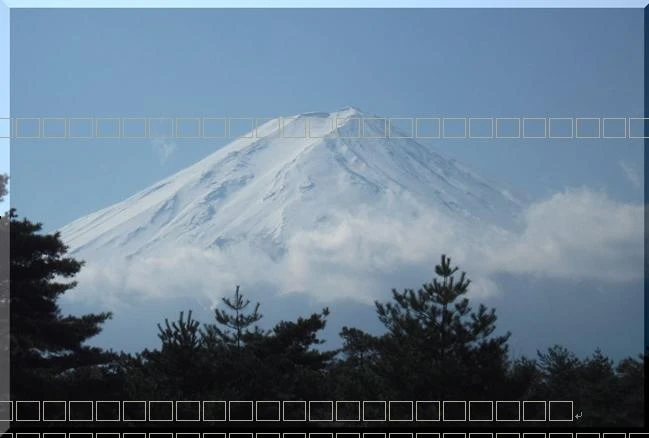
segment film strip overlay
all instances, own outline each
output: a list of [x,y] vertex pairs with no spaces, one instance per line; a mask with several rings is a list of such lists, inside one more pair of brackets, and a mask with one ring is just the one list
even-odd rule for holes
[[567,423],[580,420],[580,413],[574,413],[573,401],[6,401],[0,403],[1,417],[13,422],[202,422],[348,422],[415,422],[419,423],[440,422],[562,422]]
[[649,138],[649,118],[637,117],[406,117],[389,118],[369,117],[316,117],[300,116],[275,118],[235,117],[48,117],[0,118],[0,138],[23,139],[220,139],[255,138],[274,136],[285,138],[321,138],[330,137],[371,139],[384,138],[443,139],[630,139]]

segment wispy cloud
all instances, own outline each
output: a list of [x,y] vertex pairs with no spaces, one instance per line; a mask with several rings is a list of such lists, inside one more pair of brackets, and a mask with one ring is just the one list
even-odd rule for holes
[[639,189],[643,188],[643,178],[637,170],[632,167],[627,162],[621,161],[618,163],[622,170],[626,179],[634,188]]
[[158,157],[160,164],[166,163],[169,158],[174,152],[177,146],[176,143],[169,139],[165,138],[156,138],[151,141],[152,147],[154,151]]

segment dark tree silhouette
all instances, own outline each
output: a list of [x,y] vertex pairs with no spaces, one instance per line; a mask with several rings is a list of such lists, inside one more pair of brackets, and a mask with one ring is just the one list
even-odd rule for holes
[[237,289],[233,299],[223,299],[227,306],[234,310],[234,314],[227,314],[223,311],[215,312],[217,323],[227,328],[221,328],[213,323],[200,328],[200,324],[189,316],[184,320],[182,312],[177,322],[158,325],[159,334],[162,344],[161,350],[145,351],[134,358],[124,358],[124,365],[127,370],[130,397],[187,397],[188,392],[196,399],[199,395],[207,400],[294,399],[317,399],[316,395],[325,394],[327,369],[336,352],[322,351],[316,348],[324,342],[316,334],[325,327],[328,308],[307,318],[298,318],[295,322],[281,321],[271,331],[265,332],[255,326],[252,331],[249,327],[261,318],[257,305],[252,314],[244,314],[243,310],[249,303]]
[[318,337],[318,333],[326,327],[326,318],[330,313],[326,307],[321,313],[313,314],[307,318],[300,317],[295,321],[281,321],[267,334],[253,334],[248,336],[248,345],[257,363],[257,367],[254,378],[258,382],[255,391],[270,395],[274,394],[282,399],[313,400],[321,399],[329,390],[326,380],[328,369],[337,351],[327,351],[316,348],[325,342]]
[[618,387],[617,394],[621,394],[620,399],[610,398],[608,402],[613,403],[617,406],[619,411],[623,414],[619,420],[619,424],[627,426],[643,427],[646,425],[645,406],[645,374],[647,355],[646,353],[635,358],[629,357],[620,361],[615,370],[618,378]]
[[250,303],[242,297],[238,285],[232,298],[223,298],[225,308],[215,310],[215,323],[202,325],[192,318],[192,312],[181,312],[177,321],[157,325],[161,348],[133,355],[115,354],[84,345],[87,340],[98,333],[110,314],[62,316],[56,300],[76,284],[72,279],[80,271],[82,263],[70,257],[58,234],[42,235],[40,224],[18,219],[13,211],[0,222],[0,246],[12,241],[10,267],[1,266],[0,274],[11,272],[11,280],[2,282],[1,306],[11,305],[11,330],[8,336],[11,342],[12,399],[46,399],[53,391],[63,399],[94,399],[173,400],[570,400],[584,413],[580,426],[639,426],[643,424],[645,356],[623,359],[617,366],[599,350],[583,361],[559,345],[538,354],[538,360],[522,358],[510,362],[507,352],[508,334],[495,336],[496,311],[481,305],[474,312],[465,296],[471,283],[444,254],[435,269],[437,277],[417,290],[407,289],[400,293],[393,289],[391,303],[375,302],[378,317],[388,330],[378,337],[352,327],[344,327],[340,334],[344,344],[340,350],[326,350],[318,334],[325,328],[329,310],[292,321],[281,321],[268,331],[262,331],[256,324],[261,318],[258,303],[250,313],[245,313]]
[[[9,350],[10,341],[9,322],[9,295],[10,289],[9,278],[10,268],[9,257],[10,235],[9,231],[10,219],[4,212],[0,212],[0,397],[5,400],[10,400],[9,383],[10,362],[9,359],[10,355]],[[7,194],[8,175],[0,175],[0,202],[2,202]],[[0,419],[8,419],[10,413],[0,411]]]
[[382,352],[381,369],[387,381],[393,382],[394,396],[429,397],[433,395],[440,398],[459,397],[466,400],[470,395],[473,399],[488,398],[497,391],[501,392],[506,382],[508,333],[502,336],[492,336],[497,318],[494,310],[488,311],[484,305],[480,305],[477,312],[473,312],[465,295],[471,282],[463,271],[456,279],[457,267],[452,267],[450,258],[442,255],[440,263],[434,268],[438,277],[417,291],[406,289],[402,293],[392,290],[394,302],[384,304],[377,301],[376,306],[379,319],[389,331],[381,340]]
[[381,358],[381,344],[379,339],[356,328],[350,328],[345,326],[339,334],[343,340],[343,345],[340,351],[342,359],[333,364],[330,371],[335,399],[348,400],[360,400],[364,399],[381,400],[387,399],[389,383],[385,381],[378,370]]
[[126,390],[129,397],[163,397],[173,400],[183,400],[191,393],[193,397],[206,396],[208,389],[204,378],[214,370],[214,364],[207,363],[203,339],[200,330],[200,323],[192,318],[192,312],[189,311],[186,320],[182,311],[177,321],[171,323],[165,318],[164,327],[158,323],[158,336],[162,344],[160,350],[146,350],[132,358],[124,355],[122,362],[127,374]]
[[576,411],[583,413],[578,425],[585,426],[642,426],[644,415],[644,357],[622,359],[616,368],[613,362],[598,349],[589,357],[581,360],[563,346],[553,346],[544,353],[538,352],[539,359],[538,363],[539,377],[530,398],[552,400],[572,400]]
[[[99,366],[112,364],[116,357],[112,353],[84,345],[86,341],[99,333],[103,323],[111,317],[111,313],[89,314],[78,317],[62,315],[56,300],[64,293],[76,285],[75,281],[64,282],[59,279],[75,277],[83,263],[66,256],[67,248],[61,240],[59,234],[40,234],[42,227],[40,223],[33,223],[26,219],[19,220],[13,208],[10,213],[10,325],[11,389],[12,399],[40,399],[51,394],[56,387],[59,396],[83,394],[93,390],[93,385],[105,378],[108,368]],[[72,375],[77,376],[73,387],[69,385]],[[82,376],[86,376],[85,382],[81,385]]]

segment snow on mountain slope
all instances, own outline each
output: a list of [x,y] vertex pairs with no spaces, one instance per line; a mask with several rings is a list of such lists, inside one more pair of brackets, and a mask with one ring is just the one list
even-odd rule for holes
[[[121,202],[72,222],[59,231],[73,254],[82,254],[85,258],[128,257],[152,254],[169,245],[189,245],[205,249],[226,247],[243,241],[252,243],[274,259],[282,257],[288,240],[299,231],[323,229],[335,224],[337,218],[353,215],[361,211],[383,218],[397,213],[415,218],[425,211],[434,211],[470,228],[480,225],[510,229],[521,209],[520,203],[505,191],[494,187],[473,173],[409,138],[385,138],[385,123],[350,107],[334,113],[310,113],[280,120],[275,119],[259,127],[255,136],[237,139],[204,159]],[[277,128],[284,129],[281,138]]]

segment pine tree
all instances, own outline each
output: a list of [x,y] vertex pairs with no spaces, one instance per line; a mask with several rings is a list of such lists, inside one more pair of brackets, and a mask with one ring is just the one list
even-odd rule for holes
[[616,412],[618,403],[612,404],[610,400],[622,398],[623,394],[617,393],[618,387],[618,382],[613,363],[608,357],[604,355],[600,349],[597,349],[594,354],[583,361],[579,370],[579,386],[581,398],[579,406],[579,410],[588,412],[588,415],[580,421],[581,424],[595,426],[604,424],[608,421],[614,424],[611,420],[620,415]]
[[544,400],[564,400],[556,397],[567,396],[566,400],[578,400],[580,397],[580,371],[583,365],[581,360],[564,347],[556,345],[547,349],[546,353],[536,351],[539,358],[538,365],[543,377]]
[[63,282],[59,279],[73,278],[82,267],[82,262],[66,256],[67,248],[61,240],[59,234],[41,234],[42,225],[25,219],[19,220],[13,208],[10,213],[10,291],[10,342],[12,399],[42,399],[56,389],[75,394],[92,389],[91,385],[81,383],[75,388],[55,386],[70,381],[70,374],[82,373],[84,369],[94,367],[101,375],[100,366],[112,363],[116,356],[98,348],[86,346],[85,342],[100,332],[102,324],[111,317],[110,313],[91,314],[80,316],[63,316],[57,303],[58,298],[68,290],[76,286],[76,281]]
[[255,380],[258,369],[264,367],[253,355],[247,344],[251,339],[266,336],[255,324],[263,317],[259,312],[260,303],[256,304],[252,313],[245,313],[250,303],[240,292],[240,287],[236,286],[235,292],[232,298],[225,296],[222,300],[226,309],[215,309],[214,314],[216,323],[206,324],[200,330],[201,340],[210,369],[209,371],[215,392],[210,396],[233,400],[254,398],[254,393],[250,388],[256,386]]
[[622,395],[619,400],[612,398],[608,400],[612,403],[615,403],[619,411],[623,416],[620,420],[620,424],[625,426],[640,427],[646,426],[647,420],[645,414],[645,376],[647,353],[644,353],[636,358],[628,357],[619,362],[615,369],[618,380],[618,389],[617,393]]
[[197,321],[192,319],[191,309],[188,313],[187,320],[183,320],[183,312],[180,312],[179,320],[170,324],[167,318],[165,321],[165,328],[158,324],[159,333],[158,336],[162,343],[163,351],[167,349],[177,350],[187,354],[190,354],[199,348],[201,342],[199,328],[201,324]]
[[340,333],[340,337],[344,340],[341,351],[345,357],[345,363],[352,368],[364,369],[371,366],[377,362],[379,354],[376,347],[377,341],[375,337],[355,328],[350,328],[345,326]]
[[430,396],[432,391],[439,397],[459,397],[463,399],[485,397],[497,390],[502,390],[507,370],[507,341],[510,333],[498,337],[491,336],[494,332],[496,319],[495,310],[488,311],[484,305],[480,305],[477,312],[473,312],[465,295],[471,282],[463,271],[456,281],[457,267],[452,267],[450,258],[442,255],[440,264],[436,265],[435,272],[438,277],[418,290],[407,289],[400,293],[392,289],[394,303],[376,303],[378,317],[388,330],[388,334],[381,339],[383,373],[387,380],[399,382],[394,388],[404,394]]
[[342,357],[333,364],[330,375],[333,381],[334,391],[333,398],[344,400],[368,399],[377,400],[388,398],[386,388],[391,383],[385,381],[377,371],[377,367],[381,359],[381,339],[355,328],[343,327],[339,335],[343,340],[343,345],[340,351]]
[[248,336],[248,348],[258,365],[254,375],[249,378],[258,382],[254,392],[281,399],[310,400],[321,400],[331,393],[325,379],[330,366],[337,351],[328,351],[317,348],[325,342],[317,336],[326,326],[326,317],[330,314],[327,307],[321,313],[313,314],[307,318],[300,317],[295,321],[281,321],[267,334]]
[[[240,288],[237,284],[233,299],[226,297],[222,298],[223,302],[232,313],[228,313],[227,310],[215,309],[215,319],[218,324],[213,324],[205,325],[202,335],[208,343],[216,343],[231,347],[241,348],[245,336],[260,331],[256,326],[252,332],[248,328],[259,321],[263,316],[258,312],[260,304],[257,303],[252,313],[248,314],[243,313],[250,303],[250,300],[244,300],[243,295],[239,293]],[[218,325],[225,326],[225,329],[221,329]]]
[[631,358],[623,359],[616,368],[612,361],[598,349],[589,357],[581,360],[563,346],[553,346],[544,353],[538,352],[539,358],[538,366],[541,376],[541,380],[530,397],[535,399],[558,400],[571,400],[576,412],[584,412],[578,424],[588,427],[604,425],[614,427],[642,426],[644,406],[644,364],[642,355],[639,360]]
[[181,400],[186,397],[198,397],[207,393],[206,378],[211,371],[206,365],[205,350],[200,332],[200,323],[192,318],[192,312],[189,311],[185,320],[184,312],[180,312],[179,320],[171,323],[165,318],[164,327],[158,323],[158,336],[162,344],[161,350],[145,351],[133,358],[123,357],[123,364],[128,370],[128,380],[127,385],[130,396],[141,398],[166,398],[176,400]]

